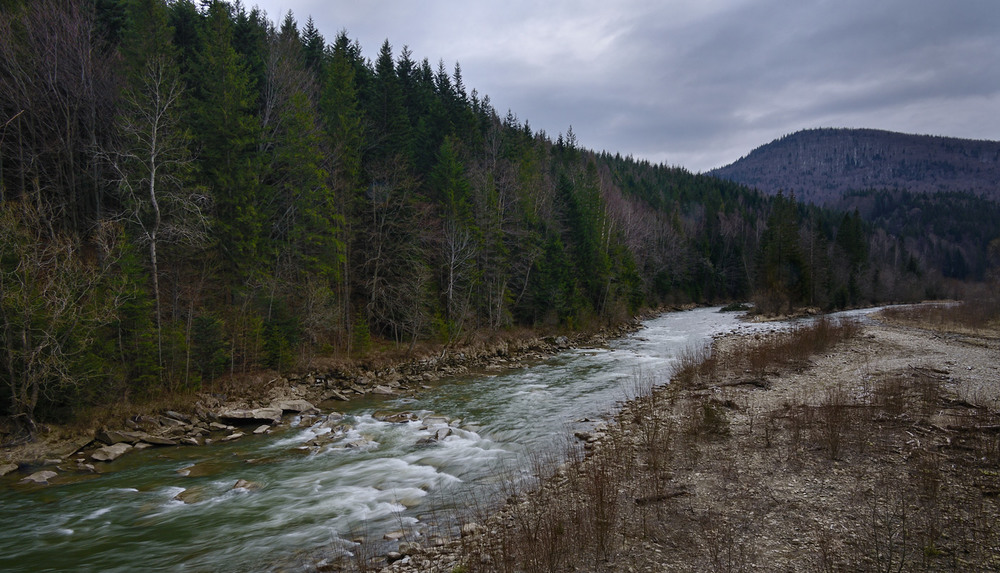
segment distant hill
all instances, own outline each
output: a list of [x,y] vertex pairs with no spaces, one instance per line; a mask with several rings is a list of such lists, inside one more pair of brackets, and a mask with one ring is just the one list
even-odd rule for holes
[[903,189],[918,193],[965,191],[1000,201],[1000,142],[921,135],[913,135],[870,129],[809,129],[785,136],[760,147],[732,164],[710,171],[710,175],[749,186],[771,194],[782,190],[808,202],[823,204],[833,203],[847,191],[866,189]]

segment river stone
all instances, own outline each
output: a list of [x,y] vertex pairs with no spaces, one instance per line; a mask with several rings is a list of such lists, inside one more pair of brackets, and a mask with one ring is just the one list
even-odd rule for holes
[[320,427],[325,427],[329,428],[334,429],[341,425],[344,417],[342,413],[336,412],[330,412]]
[[55,477],[58,475],[55,471],[45,470],[43,471],[36,472],[21,480],[21,483],[31,483],[48,485],[50,479]]
[[415,542],[400,542],[398,552],[404,556],[409,556],[417,554],[421,551],[421,547],[419,543]]
[[231,489],[241,489],[249,491],[255,491],[261,489],[262,485],[259,483],[250,481],[243,479],[239,479],[234,485]]
[[169,410],[164,412],[164,416],[168,417],[186,424],[193,424],[193,419],[189,416],[175,411]]
[[105,446],[100,448],[91,454],[92,459],[99,461],[103,461],[108,462],[113,461],[134,447],[129,444],[121,443],[111,445]]
[[274,424],[280,423],[283,412],[280,408],[260,408],[256,409],[233,409],[225,410],[219,413],[219,417],[224,420],[235,422],[242,422],[247,423],[268,421]]
[[416,415],[410,411],[394,413],[396,412],[383,412],[377,411],[371,416],[377,420],[389,423],[403,423],[413,421],[417,419]]
[[257,435],[265,433],[269,430],[271,426],[266,424],[257,427],[253,432],[253,433]]
[[54,447],[49,451],[49,455],[62,458],[71,456],[94,441],[93,433],[89,435],[85,435],[70,439],[65,442]]
[[388,532],[384,534],[383,539],[390,541],[397,541],[404,538],[407,534],[403,531],[396,531]]
[[186,504],[191,504],[201,502],[206,496],[206,492],[204,488],[198,487],[193,487],[184,490],[174,496],[173,500],[181,501]]
[[187,423],[170,417],[163,416],[159,416],[157,419],[160,425],[160,426],[169,428],[183,426]]
[[372,393],[379,395],[384,395],[389,396],[396,395],[393,389],[388,386],[384,385],[377,385],[372,389]]
[[240,438],[244,436],[245,434],[241,432],[235,432],[226,437],[221,439],[220,441],[233,441]]
[[275,402],[272,406],[286,412],[309,413],[315,413],[319,411],[314,405],[307,401],[302,399],[298,399],[296,400],[286,400]]
[[18,464],[7,463],[9,464],[4,464],[0,465],[0,476],[4,476],[18,469]]
[[344,447],[351,448],[364,448],[373,444],[373,441],[366,437],[363,436],[346,443]]
[[136,418],[136,420],[140,425],[143,424],[151,426],[157,427],[161,426],[159,418],[145,415],[141,415]]
[[443,416],[427,416],[422,421],[424,426],[429,428],[429,427],[437,425],[448,425],[448,419]]
[[172,439],[160,436],[147,435],[142,436],[141,441],[147,443],[154,445],[169,446],[174,446],[178,445],[178,442]]
[[340,392],[336,390],[332,390],[324,399],[323,401],[329,400],[348,401],[349,399],[344,395]]
[[392,564],[402,560],[404,556],[400,552],[391,551],[386,554],[386,561],[388,564]]
[[442,441],[453,433],[450,427],[446,427],[438,430],[435,434],[434,439],[437,441]]
[[127,437],[125,432],[122,432],[113,430],[103,429],[96,436],[97,440],[107,445],[111,445],[124,442],[132,443],[136,440]]

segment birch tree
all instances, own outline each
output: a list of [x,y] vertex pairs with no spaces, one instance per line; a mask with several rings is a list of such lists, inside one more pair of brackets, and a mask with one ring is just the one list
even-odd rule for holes
[[131,6],[132,38],[130,58],[133,69],[122,99],[123,107],[119,120],[120,147],[113,155],[113,164],[119,177],[119,187],[127,219],[147,246],[155,305],[155,315],[159,366],[163,366],[159,245],[163,243],[201,244],[207,237],[209,198],[199,188],[185,185],[184,176],[191,166],[192,159],[188,149],[188,135],[180,124],[179,107],[183,89],[170,40],[171,30],[167,24],[166,8],[157,0],[140,0]]

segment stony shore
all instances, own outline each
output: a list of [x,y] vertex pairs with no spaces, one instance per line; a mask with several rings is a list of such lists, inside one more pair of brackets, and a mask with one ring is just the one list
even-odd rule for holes
[[153,447],[195,447],[236,440],[252,433],[269,433],[280,427],[292,415],[310,415],[337,408],[339,403],[367,396],[397,396],[430,390],[434,382],[443,378],[478,372],[494,372],[518,367],[574,347],[600,346],[639,328],[639,320],[634,320],[615,327],[603,328],[595,332],[565,335],[508,337],[489,342],[480,342],[442,350],[434,355],[415,358],[388,359],[363,361],[344,361],[333,366],[284,375],[251,375],[221,386],[223,391],[234,389],[231,393],[205,392],[191,397],[191,407],[139,415],[93,431],[46,426],[34,442],[0,449],[0,477],[4,482],[37,485],[57,484],[65,478],[88,473],[102,473],[110,468],[109,463],[132,451]]
[[626,405],[606,430],[582,438],[587,454],[579,460],[554,469],[537,489],[520,493],[488,515],[469,515],[457,539],[405,544],[373,566],[384,573],[519,570],[667,571],[940,570],[988,571],[1000,567],[1000,356],[1000,331],[947,331],[935,326],[883,322],[865,326],[857,335],[812,358],[757,372],[743,366],[742,356],[765,339],[760,335],[731,335],[715,340],[711,372]]

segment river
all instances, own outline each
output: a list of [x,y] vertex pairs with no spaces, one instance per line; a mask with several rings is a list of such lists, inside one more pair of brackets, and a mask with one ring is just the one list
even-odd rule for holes
[[[706,308],[665,314],[645,322],[642,329],[603,348],[570,350],[536,364],[495,375],[470,376],[442,381],[416,397],[355,400],[331,418],[304,424],[297,418],[287,430],[204,447],[155,448],[130,454],[109,465],[113,471],[66,484],[37,488],[0,487],[0,571],[261,571],[293,569],[358,547],[348,541],[362,536],[379,541],[387,532],[406,531],[408,538],[423,541],[449,525],[454,514],[488,498],[501,474],[528,475],[533,458],[563,453],[574,431],[586,429],[613,413],[617,404],[635,394],[638,378],[664,383],[681,353],[709,344],[714,335],[739,329],[778,328],[741,323],[736,314]],[[447,419],[398,423],[377,420],[375,411],[441,415]],[[249,487],[233,488],[238,479],[249,481]],[[321,448],[306,445],[325,440]]]

